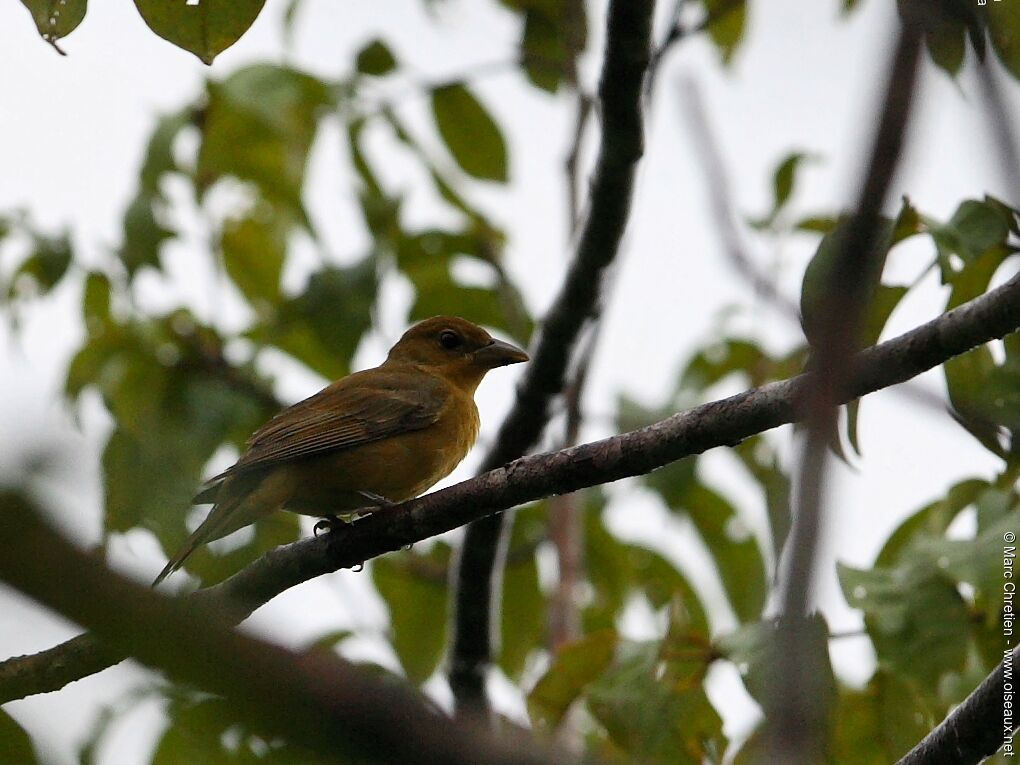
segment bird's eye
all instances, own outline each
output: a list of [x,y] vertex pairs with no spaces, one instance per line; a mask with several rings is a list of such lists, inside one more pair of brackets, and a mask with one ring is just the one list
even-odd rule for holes
[[451,350],[460,347],[463,343],[463,338],[456,332],[452,330],[445,330],[440,333],[439,338],[440,344],[445,348]]

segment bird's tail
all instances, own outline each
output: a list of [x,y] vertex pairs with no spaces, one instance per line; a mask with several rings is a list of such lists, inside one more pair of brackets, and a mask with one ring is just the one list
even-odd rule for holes
[[166,565],[152,583],[151,587],[155,588],[167,577],[181,567],[185,561],[195,550],[199,545],[219,539],[237,529],[231,525],[232,517],[239,502],[236,498],[233,502],[214,506],[207,517],[187,539],[180,549],[172,556]]

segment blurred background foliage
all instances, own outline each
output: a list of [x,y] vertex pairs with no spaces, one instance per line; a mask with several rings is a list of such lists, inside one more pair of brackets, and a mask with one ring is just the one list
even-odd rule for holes
[[[472,85],[472,77],[420,86],[430,102],[434,134],[426,140],[372,89],[375,82],[401,73],[402,63],[383,39],[375,39],[331,79],[270,62],[250,65],[207,83],[191,102],[157,120],[120,239],[101,268],[79,266],[68,232],[42,231],[24,211],[0,216],[0,235],[10,266],[0,273],[4,315],[16,332],[20,310],[68,284],[79,291],[85,336],[67,370],[66,395],[73,403],[86,391],[98,391],[115,424],[102,456],[106,534],[146,528],[170,552],[186,537],[189,501],[219,449],[233,449],[284,404],[256,361],[269,350],[283,354],[325,380],[345,375],[374,318],[384,286],[399,275],[415,288],[407,323],[439,312],[466,315],[526,345],[537,323],[503,264],[509,237],[473,200],[477,180],[496,190],[508,181],[512,144]],[[790,522],[790,469],[771,433],[749,439],[732,450],[733,461],[759,489],[769,522],[757,529],[723,486],[712,485],[694,457],[647,475],[626,492],[650,492],[703,549],[726,602],[709,604],[684,563],[614,534],[608,494],[594,489],[582,495],[584,569],[576,591],[581,633],[565,644],[551,646],[546,625],[555,583],[540,572],[551,551],[545,501],[518,512],[503,587],[500,669],[525,698],[533,729],[615,762],[692,763],[753,760],[759,741],[729,741],[705,681],[718,662],[735,667],[752,698],[759,699],[770,664],[768,608]],[[910,516],[889,538],[871,569],[840,568],[846,601],[863,612],[878,667],[865,687],[851,687],[834,676],[829,660],[830,633],[820,616],[810,622],[821,689],[836,699],[831,724],[832,762],[891,763],[933,727],[1001,658],[998,544],[1018,519],[1017,479],[1020,419],[1020,341],[1013,335],[998,352],[980,347],[943,367],[953,415],[972,437],[1002,460],[998,478],[963,480]],[[931,243],[916,265],[917,278],[934,268],[951,291],[947,309],[983,293],[1020,244],[1020,216],[1005,201],[989,197],[963,200],[948,221],[930,217],[905,198],[881,245],[886,253],[912,237]],[[391,611],[390,641],[408,682],[421,685],[441,671],[446,649],[452,551],[444,540],[369,562],[371,581]],[[165,696],[168,721],[151,762],[317,763],[293,742],[266,740],[243,727],[219,699],[156,682],[136,694]],[[650,409],[620,394],[615,429],[631,430],[732,389],[786,378],[803,370],[809,343],[776,357],[752,339],[719,333],[682,366],[670,398]],[[589,13],[580,0],[502,0],[523,21],[518,66],[534,87],[578,100],[577,62],[588,46]],[[168,280],[166,244],[178,238],[182,205],[204,220],[216,287],[244,304],[246,320],[233,330],[202,321],[184,305],[153,311],[138,282]],[[1005,1],[982,8],[963,0],[932,5],[925,32],[930,59],[951,77],[959,73],[967,44],[1020,78],[1020,15]],[[352,261],[340,264],[305,208],[305,178],[310,148],[324,134],[341,144],[354,178],[367,247]],[[135,1],[152,31],[208,62],[244,33],[264,2],[202,2],[202,17],[178,3]],[[807,154],[795,153],[777,160],[772,211],[746,223],[778,239],[798,230],[818,237],[818,251],[804,275],[801,305],[807,339],[819,307],[814,300],[845,224],[837,210],[790,222],[783,213]],[[271,547],[297,539],[298,521],[280,514],[230,550],[203,548],[186,565],[203,583],[219,581]],[[381,169],[387,149],[418,165],[433,197],[450,213],[425,226],[408,221],[404,197]],[[742,42],[746,10],[743,1],[703,0],[701,26],[727,61]],[[85,17],[85,0],[25,1],[42,36],[55,45]],[[890,284],[874,272],[866,341],[874,343],[912,284]],[[0,712],[0,750],[27,764],[36,759],[28,739],[8,714]],[[319,259],[298,288],[285,287],[281,276],[297,241]],[[624,637],[620,622],[635,608],[652,615],[659,637],[641,642]],[[82,763],[94,762],[98,743],[126,705],[113,706],[80,752]],[[859,452],[856,405],[848,407],[837,453]],[[946,533],[960,517],[974,518],[974,534],[965,539]],[[335,650],[354,634],[324,634],[316,650]],[[300,14],[300,1],[291,0],[287,18]]]

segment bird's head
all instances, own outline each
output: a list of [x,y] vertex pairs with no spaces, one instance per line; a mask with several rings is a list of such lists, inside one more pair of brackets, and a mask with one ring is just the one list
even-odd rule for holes
[[387,364],[413,364],[443,377],[472,393],[486,373],[493,368],[526,361],[530,358],[524,351],[511,344],[495,339],[484,329],[462,318],[451,316],[437,316],[425,320],[409,328],[388,353]]

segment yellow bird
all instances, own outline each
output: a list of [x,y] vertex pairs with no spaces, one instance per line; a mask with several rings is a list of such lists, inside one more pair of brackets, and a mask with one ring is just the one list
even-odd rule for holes
[[153,586],[178,569],[198,545],[217,540],[280,509],[323,518],[412,499],[452,472],[472,447],[479,430],[479,415],[472,396],[485,374],[494,368],[529,360],[525,351],[492,337],[484,329],[459,317],[437,316],[410,327],[378,367],[349,375],[275,416],[249,439],[246,450],[234,465],[208,481],[195,500],[195,504],[213,503],[212,510],[160,573]]

